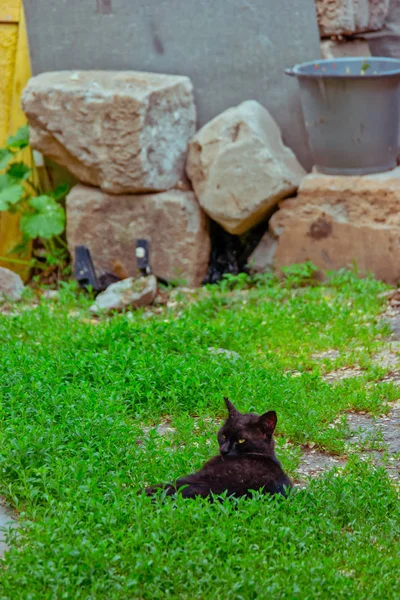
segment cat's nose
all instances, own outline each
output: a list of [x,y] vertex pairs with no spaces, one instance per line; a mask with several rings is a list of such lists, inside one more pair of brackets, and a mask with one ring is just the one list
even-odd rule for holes
[[230,449],[229,444],[225,444],[220,447],[221,456],[222,455],[227,455],[229,453]]

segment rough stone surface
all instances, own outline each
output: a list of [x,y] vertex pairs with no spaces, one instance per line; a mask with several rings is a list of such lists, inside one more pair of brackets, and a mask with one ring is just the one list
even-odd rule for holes
[[255,249],[250,256],[247,262],[249,267],[253,273],[262,273],[273,269],[274,263],[274,258],[277,246],[277,239],[267,231]]
[[396,285],[400,279],[400,167],[390,172],[360,177],[331,176],[314,173],[307,176],[300,185],[298,197],[283,202],[270,221],[269,234],[278,239],[274,260],[275,267],[279,270],[282,266],[304,262],[310,260],[323,271],[348,267],[355,261],[361,273],[373,272],[378,279]]
[[319,26],[321,37],[328,37],[334,35],[347,33],[349,34],[355,31],[355,22],[353,0],[315,0],[316,4],[318,24]]
[[76,245],[86,245],[91,252],[97,274],[115,270],[115,264],[129,276],[135,276],[137,272],[135,255],[136,239],[148,239],[150,246],[150,263],[154,274],[165,280],[185,280],[189,286],[199,286],[206,275],[210,252],[210,242],[207,218],[199,206],[193,193],[173,190],[159,194],[111,196],[98,189],[77,184],[71,191],[67,199],[67,235],[69,248],[72,256]]
[[[399,459],[400,447],[400,402],[392,403],[388,415],[377,418],[373,418],[367,414],[359,413],[348,413],[345,417],[349,433],[347,452],[358,455],[362,460],[372,460],[373,464],[385,467],[389,476],[394,480],[400,480],[400,463]],[[314,449],[305,448],[302,453],[300,465],[297,471],[297,476],[296,480],[300,482],[300,487],[304,487],[303,482],[310,477],[313,478],[332,468],[340,468],[345,466],[347,459],[340,457],[334,457],[324,452]],[[340,419],[329,426],[336,427]],[[388,454],[386,458],[384,452]]]
[[309,478],[313,478],[317,477],[325,472],[334,468],[339,468],[345,466],[346,462],[344,459],[332,456],[327,453],[314,449],[305,448],[302,452],[300,464],[297,470],[296,482],[301,482]]
[[400,341],[400,315],[397,315],[396,318],[392,319],[389,324],[391,329],[392,334],[392,338],[395,340]]
[[62,71],[41,74],[30,80],[23,94],[22,105],[30,123],[32,147],[66,168],[80,181],[115,194],[165,190],[176,186],[183,176],[188,141],[195,131],[195,110],[191,80],[186,77],[135,72],[79,71]]
[[327,37],[344,34],[349,35],[354,33],[381,29],[388,14],[389,10],[389,0],[316,0],[317,17],[320,30],[321,37]]
[[344,40],[340,41],[330,40],[321,40],[321,53],[323,59],[331,59],[347,57],[364,57],[371,56],[368,43],[366,41],[357,39],[355,40]]
[[[382,439],[382,444],[390,454],[396,454],[400,453],[400,402],[395,402],[391,407],[389,414],[375,419],[366,414],[354,413],[349,413],[346,420],[350,431],[352,435],[349,440],[350,443],[361,445],[368,437],[374,439],[380,431]],[[399,468],[400,466],[400,461],[396,461]]]
[[232,234],[241,234],[263,219],[278,201],[294,192],[305,174],[292,151],[283,144],[279,128],[267,110],[257,102],[250,100],[224,112],[202,128],[190,142],[186,169],[200,203],[207,214]]
[[[369,0],[369,13],[368,30],[373,31],[379,30],[383,27],[386,20],[389,14],[390,4],[391,4],[390,0]],[[398,1],[396,0],[392,3],[394,4]]]
[[391,340],[395,341],[400,343],[400,289],[398,289],[389,291],[384,293],[383,296],[388,298],[389,303],[383,316],[384,316],[383,322],[390,327],[391,335]]
[[2,267],[0,267],[0,301],[4,299],[20,300],[24,289],[24,286],[21,277],[17,274],[10,270]]
[[95,302],[91,307],[91,312],[98,313],[101,311],[122,310],[129,307],[136,309],[153,303],[156,297],[158,288],[157,283],[157,279],[153,274],[147,277],[133,278],[128,278],[110,285],[106,290],[98,295]]

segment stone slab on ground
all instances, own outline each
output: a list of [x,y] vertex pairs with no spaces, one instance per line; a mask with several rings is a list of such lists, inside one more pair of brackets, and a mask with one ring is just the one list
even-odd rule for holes
[[306,173],[297,160],[293,152],[283,144],[279,128],[269,112],[258,102],[249,100],[224,112],[206,125],[194,136],[189,145],[186,171],[201,205],[205,212],[228,232],[234,234],[242,234],[263,219],[280,200],[294,193]]
[[[283,131],[284,142],[292,148],[305,167],[311,168],[312,163],[301,112],[298,85],[294,78],[285,76],[284,70],[297,63],[312,60],[320,56],[319,39],[314,0],[232,0],[228,2],[209,0],[172,0],[161,2],[157,0],[131,0],[93,1],[71,0],[56,3],[52,0],[24,0],[33,73],[70,69],[138,70],[161,73],[174,73],[189,76],[193,82],[200,126],[230,107],[252,98],[267,106]],[[42,32],[50,32],[53,43],[49,44],[49,37]]]
[[136,259],[136,239],[145,239],[149,241],[150,249],[150,263],[153,273],[158,277],[166,281],[185,280],[189,286],[199,286],[206,275],[210,253],[210,242],[207,217],[201,209],[193,193],[174,190],[158,194],[112,196],[92,187],[77,185],[71,191],[67,198],[67,236],[69,248],[72,256],[76,245],[86,245],[90,250],[97,273],[115,271],[116,265],[130,277],[137,276]]
[[21,299],[24,288],[24,285],[20,276],[12,271],[3,267],[0,267],[0,300],[8,299],[17,301]]
[[[383,465],[392,479],[400,481],[400,401],[391,404],[388,415],[374,418],[367,414],[354,412],[346,414],[346,421],[350,434],[348,441],[348,450],[353,454],[357,454],[360,458],[370,460],[377,466]],[[297,480],[302,482],[309,477],[316,477],[328,470],[345,466],[347,459],[343,457],[335,457],[326,452],[315,449],[303,448],[300,465],[297,471],[298,475]],[[380,450],[371,450],[371,446],[375,448],[380,447]],[[388,453],[388,461],[384,454]],[[305,487],[301,482],[300,487]]]
[[[400,279],[400,167],[385,173],[360,177],[330,176],[314,173],[307,176],[301,184],[297,198],[284,201],[271,219],[268,234],[275,237],[277,241],[273,262],[278,272],[283,266],[310,261],[323,271],[351,267],[355,261],[361,273],[365,274],[371,272],[379,279],[391,284],[397,284]],[[259,264],[261,259],[258,255]]]
[[325,452],[313,449],[305,448],[302,452],[300,465],[297,470],[297,480],[300,482],[309,477],[313,478],[322,474],[326,471],[335,468],[339,468],[345,466],[346,460],[339,457],[335,457]]
[[[377,418],[373,418],[367,414],[353,413],[349,413],[346,418],[351,435],[349,439],[349,444],[357,444],[362,446],[366,440],[377,440],[382,446],[382,450],[386,450],[391,455],[400,455],[400,401],[391,404],[391,408],[387,416],[382,416]],[[396,462],[400,471],[400,458]]]
[[400,341],[400,314],[397,315],[397,316],[389,320],[388,319],[389,324],[392,334],[392,339],[397,340],[395,341]]
[[67,169],[81,182],[96,186],[109,193],[132,193],[148,191],[162,191],[176,186],[184,176],[184,168],[188,141],[195,131],[196,114],[191,81],[186,77],[133,72],[83,71],[64,71],[42,74],[30,80],[22,95],[22,105],[30,123],[30,140],[32,147]]
[[[6,505],[4,500],[0,496],[0,527],[5,528],[11,528],[16,526],[16,522],[14,516],[10,510]],[[3,558],[5,553],[8,549],[8,545],[6,544],[5,537],[4,533],[0,532],[0,559]]]
[[103,311],[122,310],[125,308],[132,308],[137,309],[144,306],[152,304],[156,297],[157,293],[157,278],[153,275],[149,275],[148,277],[128,278],[110,285],[96,297],[95,303],[90,308],[91,312],[97,314]]

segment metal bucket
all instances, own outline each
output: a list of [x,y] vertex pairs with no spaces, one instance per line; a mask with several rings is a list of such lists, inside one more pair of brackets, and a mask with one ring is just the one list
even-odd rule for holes
[[303,113],[311,150],[317,170],[323,173],[338,175],[362,175],[386,171],[396,167],[399,146],[400,96],[400,59],[370,57],[366,58],[345,58],[315,61],[297,65],[292,69],[286,70],[286,74],[296,76],[299,82]]

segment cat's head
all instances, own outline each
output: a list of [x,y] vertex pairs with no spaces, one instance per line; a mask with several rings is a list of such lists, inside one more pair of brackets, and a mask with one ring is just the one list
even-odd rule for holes
[[273,435],[277,421],[277,414],[273,411],[269,411],[260,416],[252,413],[244,414],[240,413],[226,397],[225,401],[228,411],[228,417],[224,424],[218,432],[218,439],[221,455],[226,456],[234,456],[254,453],[259,454],[263,454],[274,457],[274,442]]

